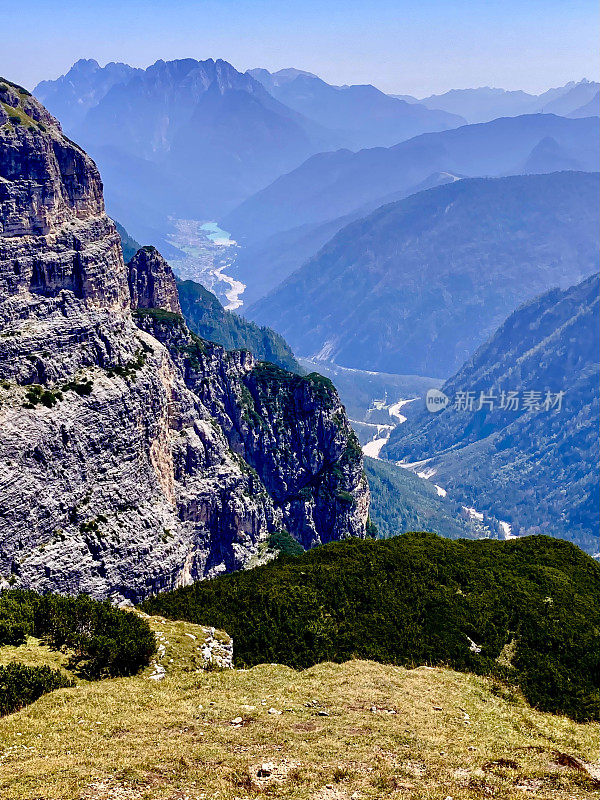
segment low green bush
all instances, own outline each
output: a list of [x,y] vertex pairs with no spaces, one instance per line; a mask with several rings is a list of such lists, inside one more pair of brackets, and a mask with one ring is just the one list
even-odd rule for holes
[[59,401],[63,399],[62,393],[59,391],[47,389],[37,384],[32,384],[26,390],[24,407],[29,408],[33,408],[39,404],[51,409]]
[[89,396],[93,389],[93,381],[90,379],[85,379],[79,380],[75,379],[64,384],[62,387],[62,392],[73,391],[82,396]]
[[26,641],[27,635],[31,634],[33,630],[33,610],[31,605],[22,603],[15,598],[8,596],[3,598],[0,594],[0,645],[9,645],[18,646],[22,644]]
[[303,547],[288,531],[284,529],[271,534],[269,538],[269,549],[278,551],[280,554],[290,556],[297,556],[302,554],[305,552]]
[[44,694],[57,689],[73,686],[74,682],[58,670],[54,670],[47,666],[30,667],[19,663],[12,663],[6,666],[0,666],[0,717],[14,712],[38,699]]
[[91,679],[131,675],[136,673],[148,664],[156,649],[155,639],[147,621],[134,614],[116,608],[107,601],[100,602],[83,595],[72,597],[50,594],[41,596],[32,591],[20,590],[6,590],[0,596],[0,644],[21,644],[28,635],[37,636],[53,648],[71,651],[69,666],[85,677]]
[[538,536],[502,542],[489,540],[447,540],[428,533],[411,533],[381,541],[355,539],[324,545],[293,558],[282,556],[263,566],[205,581],[151,598],[142,605],[146,611],[228,630],[235,640],[237,665],[279,662],[301,670],[319,662],[364,658],[411,667],[426,664],[444,665],[481,674],[493,674],[521,688],[529,703],[543,710],[567,714],[577,720],[600,719],[600,565],[576,547],[562,540]]

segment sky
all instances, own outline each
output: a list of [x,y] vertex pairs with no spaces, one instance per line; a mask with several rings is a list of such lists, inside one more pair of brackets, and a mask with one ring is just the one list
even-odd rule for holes
[[599,78],[597,51],[599,16],[596,0],[421,0],[414,2],[383,0],[175,0],[20,0],[0,0],[4,34],[0,54],[0,74],[31,89],[41,80],[59,77],[79,58],[94,58],[101,64],[119,60],[142,68],[161,58],[224,58],[241,71],[258,66],[273,70],[291,66],[313,72],[332,84],[371,83],[386,92],[411,94],[421,97],[459,87],[492,86],[538,93],[571,80]]

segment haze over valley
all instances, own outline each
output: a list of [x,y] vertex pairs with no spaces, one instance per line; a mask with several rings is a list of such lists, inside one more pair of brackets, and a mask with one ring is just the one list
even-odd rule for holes
[[[159,247],[182,282],[198,282],[218,298],[217,303],[281,334],[304,364],[336,379],[366,454],[380,459],[400,452],[385,444],[409,430],[425,393],[458,370],[519,305],[554,287],[568,288],[598,270],[598,148],[600,141],[598,83],[575,80],[539,94],[495,89],[463,89],[425,98],[387,95],[373,86],[333,86],[311,72],[290,68],[272,72],[258,67],[242,74],[226,61],[157,61],[146,69],[81,59],[62,78],[40,82],[35,94],[62,119],[64,129],[94,156],[103,174],[108,210],[134,240]],[[522,525],[517,512],[497,507],[484,535],[500,535]],[[210,331],[221,343],[232,344],[223,322]],[[461,497],[482,516],[476,488]],[[280,363],[298,363],[278,346]],[[405,414],[388,414],[387,409],[408,403]],[[544,531],[553,522],[549,510],[540,524]],[[381,375],[375,384],[359,375]]]
[[0,577],[0,796],[9,800],[463,800],[588,800],[600,788],[600,85],[595,65],[597,14],[587,0],[574,4],[351,2],[111,2],[50,4],[28,0],[5,10],[6,39],[0,54]]

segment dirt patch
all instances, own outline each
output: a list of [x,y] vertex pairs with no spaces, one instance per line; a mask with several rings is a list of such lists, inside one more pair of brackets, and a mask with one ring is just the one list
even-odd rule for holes
[[566,753],[558,752],[555,753],[555,763],[566,768],[585,774],[591,779],[592,785],[596,788],[600,788],[600,766],[589,764],[581,759]]
[[279,762],[271,761],[262,761],[249,767],[248,772],[248,788],[257,791],[264,791],[285,783],[289,778],[292,773],[300,767],[300,762],[285,759]]
[[502,769],[518,770],[520,768],[519,764],[515,761],[510,759],[501,758],[493,761],[489,761],[482,765],[482,769],[485,771],[492,771],[497,768]]
[[97,781],[89,785],[81,796],[81,800],[141,800],[149,787],[143,788],[129,786],[125,784],[118,785],[109,779],[104,781]]
[[306,722],[304,723],[297,723],[293,725],[293,729],[297,731],[306,731],[308,732],[317,730],[321,726],[319,726],[314,722]]
[[331,785],[327,785],[321,789],[315,794],[312,796],[314,800],[350,800],[353,798],[356,800],[359,796],[357,792],[352,796],[342,789]]

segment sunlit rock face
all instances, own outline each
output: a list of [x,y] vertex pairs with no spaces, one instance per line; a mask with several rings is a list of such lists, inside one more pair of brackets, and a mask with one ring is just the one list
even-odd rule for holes
[[[245,566],[272,532],[284,526],[305,545],[365,532],[369,496],[360,458],[351,458],[352,434],[334,389],[296,376],[300,400],[280,405],[291,376],[284,372],[266,388],[250,419],[264,430],[249,430],[247,396],[259,369],[247,354],[231,353],[191,335],[182,320],[172,271],[156,251],[143,250],[125,267],[115,226],[105,214],[100,176],[91,158],[62,134],[59,124],[26,91],[4,81],[0,86],[0,575],[3,584],[136,600],[160,590]],[[280,414],[296,413],[297,423]]]

